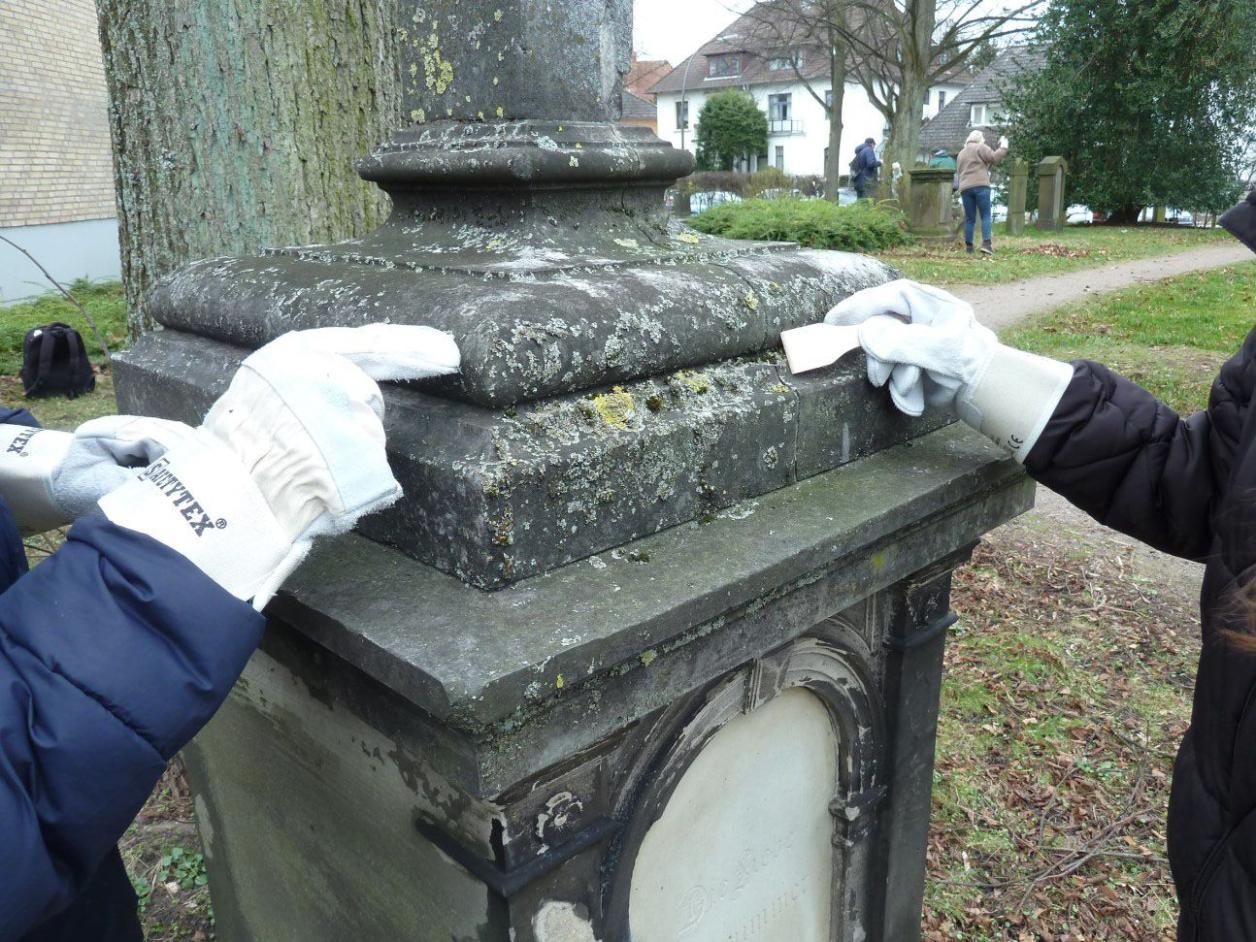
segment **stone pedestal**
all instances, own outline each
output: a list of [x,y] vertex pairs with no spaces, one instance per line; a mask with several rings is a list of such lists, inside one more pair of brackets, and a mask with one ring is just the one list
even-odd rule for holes
[[953,207],[952,192],[954,170],[931,168],[917,168],[910,171],[910,227],[921,239],[942,241],[953,239]]
[[1028,162],[1022,159],[1012,160],[1010,171],[1010,180],[1008,194],[1008,231],[1010,235],[1023,235],[1025,229],[1029,166]]
[[1066,224],[1065,184],[1067,164],[1063,157],[1051,156],[1043,159],[1038,165],[1037,171],[1039,184],[1038,213],[1038,229],[1061,231]]
[[[268,634],[227,704],[186,752],[222,939],[421,940],[468,942],[907,940],[918,938],[935,730],[951,571],[984,532],[1029,507],[1032,491],[1017,466],[982,438],[942,416],[908,421],[867,381],[860,361],[793,378],[777,349],[780,330],[815,321],[850,292],[894,278],[892,269],[860,256],[706,238],[665,217],[662,195],[691,161],[644,132],[603,121],[626,39],[627,0],[476,3],[415,4],[414,112],[447,117],[401,131],[360,166],[391,195],[396,211],[381,230],[346,244],[269,249],[258,257],[205,260],[172,277],[150,306],[164,326],[116,361],[122,409],[196,421],[248,350],[291,328],[384,321],[431,324],[453,332],[464,354],[459,378],[386,388],[389,457],[407,498],[351,535],[323,543],[268,608]],[[553,85],[526,50],[563,40],[574,83],[541,102],[523,84]],[[506,120],[479,120],[479,100],[500,101]]]

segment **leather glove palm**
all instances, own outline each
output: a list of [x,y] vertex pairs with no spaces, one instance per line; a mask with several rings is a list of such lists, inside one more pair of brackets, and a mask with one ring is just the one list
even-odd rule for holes
[[15,425],[0,426],[0,494],[5,498],[22,533],[36,533],[62,526],[94,510],[100,498],[133,478],[139,469],[152,463],[174,445],[188,437],[193,430],[181,423],[135,416],[108,416],[86,422],[72,433]]

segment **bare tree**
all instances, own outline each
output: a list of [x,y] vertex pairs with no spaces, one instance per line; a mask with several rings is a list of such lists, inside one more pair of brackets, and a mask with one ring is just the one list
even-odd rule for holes
[[1045,0],[1024,0],[993,9],[988,0],[849,0],[854,28],[845,36],[852,52],[852,71],[891,128],[885,151],[888,161],[897,162],[906,170],[916,163],[926,95],[931,87],[964,67],[975,56],[995,43],[1024,33],[1033,23]]
[[[829,123],[829,138],[825,166],[825,198],[836,200],[841,168],[842,109],[851,53],[847,39],[851,32],[848,16],[851,0],[764,0],[743,14],[740,26],[750,32],[747,38],[756,49],[766,50],[769,57],[783,62],[792,74],[824,110]],[[819,71],[812,68],[817,56],[827,64],[827,70]]]

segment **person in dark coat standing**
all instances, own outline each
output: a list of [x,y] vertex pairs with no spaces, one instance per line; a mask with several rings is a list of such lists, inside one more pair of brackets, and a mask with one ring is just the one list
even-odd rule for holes
[[[829,323],[858,324],[870,381],[889,386],[894,403],[903,411],[917,416],[927,407],[954,407],[960,418],[1005,447],[1037,479],[1103,523],[1163,551],[1206,564],[1202,595],[1202,648],[1193,701],[1192,720],[1175,762],[1167,828],[1169,857],[1181,910],[1178,931],[1180,942],[1237,942],[1256,939],[1256,401],[1256,328],[1219,372],[1205,410],[1183,419],[1144,389],[1097,363],[1081,360],[1070,365],[1008,348],[976,320],[971,306],[938,289],[901,281],[853,295],[828,314]],[[1219,222],[1256,252],[1256,191]]]
[[874,139],[870,137],[856,148],[855,156],[850,165],[850,180],[858,199],[864,199],[869,188],[875,189],[878,178],[878,171],[882,164],[876,155]]
[[[318,536],[345,532],[363,514],[387,505],[401,494],[385,459],[382,397],[374,378],[413,379],[457,371],[459,355],[451,337],[426,328],[378,325],[287,334],[250,356],[197,430],[173,423],[119,416],[93,421],[70,433],[42,430],[27,411],[0,410],[0,884],[0,942],[140,942],[135,894],[115,846],[173,756],[217,710],[261,638],[265,619],[258,613]],[[20,533],[72,522],[64,547],[28,573]]]

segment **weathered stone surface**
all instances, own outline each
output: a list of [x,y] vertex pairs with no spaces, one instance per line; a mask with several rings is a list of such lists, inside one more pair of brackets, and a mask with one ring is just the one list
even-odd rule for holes
[[509,120],[522,117],[615,122],[619,117],[623,74],[627,71],[631,46],[631,0],[569,0],[559,3],[548,0],[402,0],[400,12],[405,115],[419,123],[449,118],[471,122]]
[[[972,542],[981,531],[1028,508],[1032,493],[1017,465],[974,432],[956,424],[732,509],[708,523],[674,527],[599,557],[487,594],[358,536],[319,547],[271,607],[277,617],[290,622],[445,723],[480,734],[553,699],[555,708],[590,678],[615,674],[614,668],[651,666],[650,709],[663,704],[692,676],[668,673],[673,654],[720,628],[729,614],[782,587],[848,565],[857,567],[839,591],[845,596],[809,599],[804,610],[786,615],[778,608],[772,625],[756,623],[737,644],[723,643],[729,651],[766,650],[824,617],[823,607],[849,605],[897,577]],[[679,660],[692,666],[692,650]]]
[[[833,369],[794,378],[775,353],[756,359],[733,360],[580,395],[569,395],[498,412],[409,390],[388,390],[389,458],[406,495],[399,505],[360,524],[361,532],[479,587],[492,588],[543,572],[670,526],[710,517],[744,499],[762,495],[937,427],[949,418],[936,414],[925,420],[907,420],[866,383],[861,357]],[[221,392],[245,351],[172,330],[146,337],[118,361],[120,401],[125,410],[195,422]]]
[[940,240],[952,238],[952,195],[953,171],[935,168],[917,168],[909,171],[910,183],[910,222],[912,230],[923,238]]

